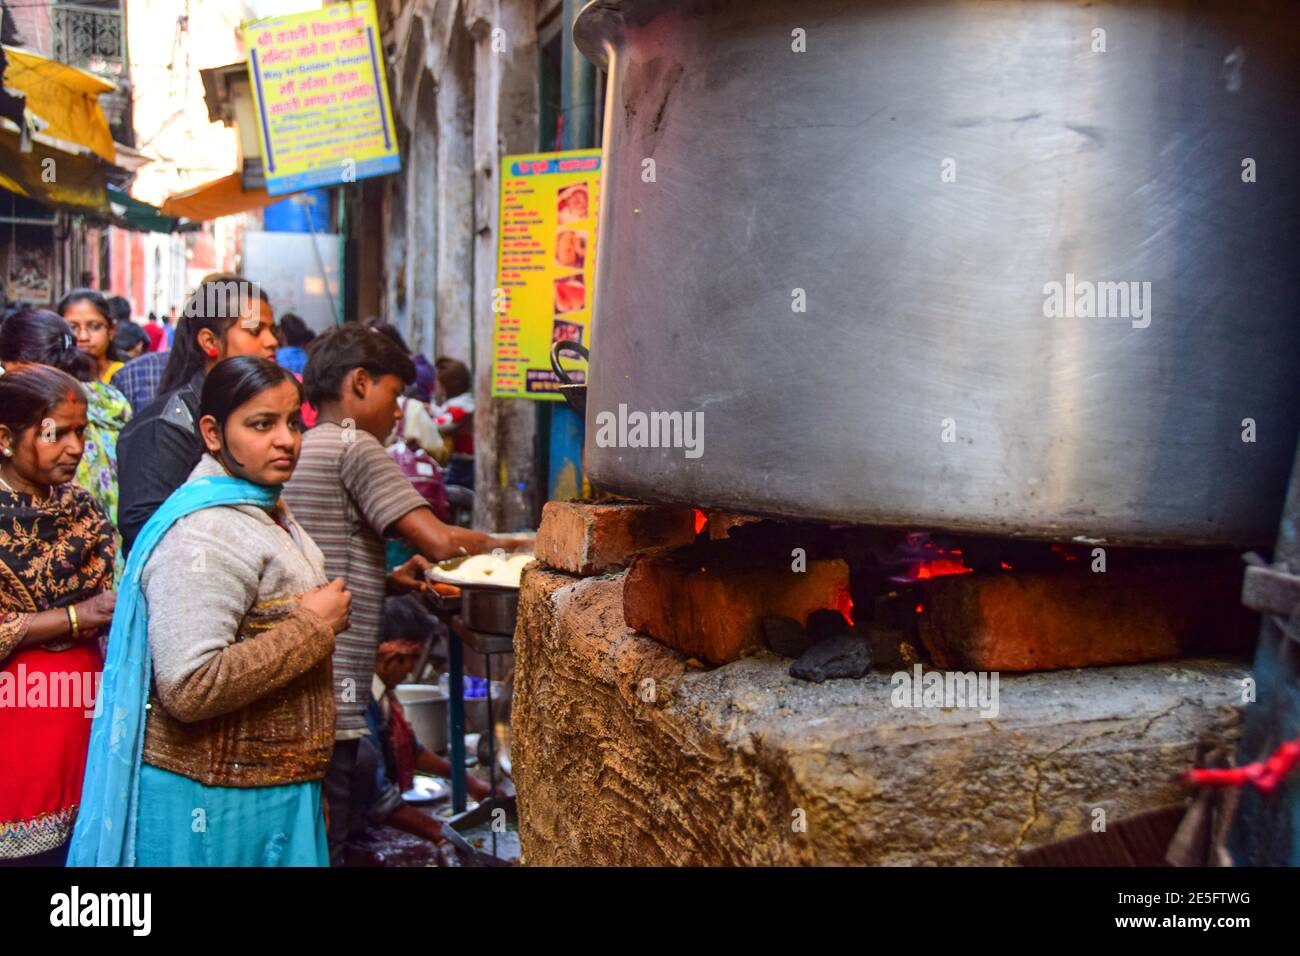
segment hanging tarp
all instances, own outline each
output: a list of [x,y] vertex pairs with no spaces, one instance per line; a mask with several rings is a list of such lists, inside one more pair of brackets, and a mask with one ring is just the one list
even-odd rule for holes
[[20,152],[20,134],[7,128],[0,128],[0,187],[55,208],[71,211],[111,214],[106,185],[106,168],[96,157],[68,153],[44,142],[39,137],[33,142],[29,152]]
[[110,184],[107,189],[112,214],[111,221],[113,225],[137,231],[171,233],[183,228],[178,218],[166,215],[157,207],[136,199],[125,192]]
[[162,213],[169,216],[182,217],[197,221],[208,220],[262,208],[284,197],[270,197],[264,189],[245,191],[242,186],[240,173],[236,172],[229,175],[168,197],[161,206]]
[[3,51],[6,64],[3,80],[6,90],[25,95],[27,111],[46,124],[39,130],[48,136],[82,146],[111,164],[116,160],[116,152],[110,128],[99,102],[99,95],[116,90],[116,85],[88,72],[14,47],[4,46]]

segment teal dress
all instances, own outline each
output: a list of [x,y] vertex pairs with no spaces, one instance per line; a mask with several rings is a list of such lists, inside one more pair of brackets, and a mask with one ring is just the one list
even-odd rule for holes
[[269,508],[279,499],[280,486],[265,487],[232,477],[205,477],[189,481],[176,490],[144,526],[129,557],[119,591],[88,750],[80,808],[69,849],[68,866],[329,866],[320,781],[246,788],[208,787],[192,779],[143,763],[142,752],[152,663],[147,634],[147,606],[141,584],[142,569],[165,532],[182,516],[210,506],[246,504]]
[[150,823],[139,830],[136,841],[136,866],[225,867],[302,867],[329,866],[320,781],[265,787],[212,787],[163,769],[144,764],[140,768],[139,797],[140,815]]

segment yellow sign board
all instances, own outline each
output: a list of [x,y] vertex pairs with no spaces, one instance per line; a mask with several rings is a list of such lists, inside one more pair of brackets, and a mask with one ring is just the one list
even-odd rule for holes
[[[589,346],[595,266],[596,216],[600,190],[601,150],[580,150],[503,157],[498,238],[498,283],[494,339],[493,396],[560,401],[559,382],[550,366],[549,353],[553,342],[562,339]],[[576,383],[586,379],[582,369],[568,373]],[[575,359],[566,356],[565,369],[569,370]]]
[[279,195],[393,173],[400,169],[398,146],[392,119],[376,10],[371,0],[331,3],[316,11],[248,22],[243,27],[268,195]]

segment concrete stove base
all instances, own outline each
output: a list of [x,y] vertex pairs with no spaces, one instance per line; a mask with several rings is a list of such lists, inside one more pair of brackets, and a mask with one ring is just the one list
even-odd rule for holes
[[1091,830],[1100,810],[1112,821],[1188,798],[1176,776],[1216,748],[1232,747],[1238,733],[1245,663],[1200,659],[999,677],[997,717],[984,718],[977,709],[892,706],[900,681],[875,670],[862,679],[810,684],[788,677],[788,661],[764,654],[712,669],[697,668],[680,654],[626,628],[622,611],[622,574],[582,579],[534,565],[525,573],[519,610],[512,749],[525,865],[1012,865],[1017,851]]

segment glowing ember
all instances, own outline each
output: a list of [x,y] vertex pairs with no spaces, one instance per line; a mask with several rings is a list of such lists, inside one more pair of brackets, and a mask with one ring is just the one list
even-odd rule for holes
[[899,548],[896,559],[885,563],[896,564],[907,569],[901,573],[889,576],[891,581],[908,584],[918,581],[944,576],[973,573],[974,569],[965,566],[962,548],[950,548],[929,538],[927,534],[913,531],[907,535],[906,544]]
[[931,561],[921,563],[914,568],[911,577],[916,580],[925,580],[941,576],[973,573],[973,569],[965,567],[961,559],[945,558],[937,558]]
[[697,535],[704,529],[708,522],[708,518],[701,509],[694,508],[694,530]]
[[839,611],[850,626],[854,626],[854,621],[852,616],[853,606],[853,602],[850,593],[846,591],[840,593],[837,597],[835,604],[835,609]]

